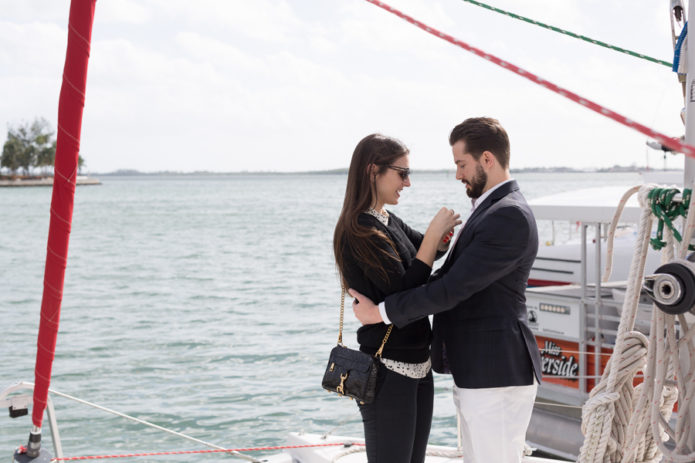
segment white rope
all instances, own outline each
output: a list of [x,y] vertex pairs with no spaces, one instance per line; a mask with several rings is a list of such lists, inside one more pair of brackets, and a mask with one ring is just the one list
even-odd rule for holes
[[[666,314],[654,305],[649,339],[633,330],[636,316],[653,219],[647,198],[654,185],[644,185],[638,189],[633,187],[622,198],[609,232],[607,265],[604,280],[610,277],[614,233],[624,206],[631,195],[638,191],[642,210],[638,236],[630,269],[627,291],[621,315],[614,352],[598,384],[591,392],[582,412],[582,431],[586,438],[580,452],[579,461],[585,463],[657,463],[664,456],[666,461],[677,463],[691,463],[695,461],[694,443],[688,442],[690,430],[689,409],[695,395],[695,351],[693,329],[689,330],[685,316],[678,316],[681,329],[680,338],[676,337],[675,316]],[[682,259],[687,252],[687,246],[695,232],[695,214],[689,211],[684,230],[684,238],[678,254]],[[676,245],[671,229],[665,228],[666,245],[662,252],[662,264],[671,261],[676,253]],[[679,404],[679,417],[675,431],[670,428],[669,422],[676,399]],[[679,353],[686,347],[689,355],[687,369],[681,369]],[[633,389],[633,379],[639,370],[645,371],[643,383]],[[675,449],[670,450],[663,444],[670,438],[675,444]]]
[[[435,449],[428,447],[426,451],[426,456],[431,456],[447,458],[453,459],[462,458],[463,455],[461,451],[455,449],[451,450],[445,449]],[[366,448],[362,446],[352,446],[352,447],[338,454],[331,459],[331,462],[334,463],[340,459],[351,454],[362,452],[366,451]]]
[[[674,403],[677,397],[677,390],[673,385],[657,391],[654,385],[660,382],[664,384],[669,375],[666,370],[659,372],[657,366],[665,364],[660,360],[658,332],[663,323],[664,313],[654,305],[650,330],[650,349],[648,354],[645,381],[637,390],[637,395],[633,406],[634,414],[628,426],[627,438],[624,444],[625,449],[621,462],[652,463],[661,462],[662,456],[659,445],[669,437],[659,430],[659,427],[654,425],[655,413],[659,415],[657,421],[667,422],[671,415]],[[672,231],[665,229],[666,245],[662,251],[662,264],[672,260],[674,253],[674,241]],[[655,408],[651,403],[655,398],[657,403]]]
[[428,456],[433,456],[453,459],[456,458],[462,458],[463,454],[460,450],[454,449],[450,450],[440,449],[430,449],[429,446],[425,454]]
[[[695,326],[689,326],[685,316],[679,314],[680,336],[676,338],[675,327],[675,317],[659,311],[656,321],[656,372],[651,407],[651,421],[652,431],[659,449],[667,460],[676,463],[691,463],[695,461],[695,442],[689,442],[691,431],[691,406],[695,392],[695,347],[693,343],[693,333]],[[683,238],[678,249],[678,257],[685,258],[695,230],[695,212],[689,207],[683,231]],[[671,429],[668,420],[671,414],[671,407],[666,415],[662,409],[668,406],[666,397],[673,404],[677,399],[679,407],[678,419],[675,430]],[[664,445],[664,433],[675,442],[675,447],[672,451]],[[667,380],[676,379],[677,388],[666,384]],[[686,368],[682,369],[681,355],[685,352]],[[664,404],[658,399],[663,396]],[[662,411],[659,414],[659,404]]]
[[609,228],[607,239],[607,248],[606,265],[603,277],[601,282],[607,282],[611,278],[613,259],[613,249],[615,234],[615,232],[624,208],[629,198],[639,190],[640,186],[638,185],[631,188],[624,194],[619,203]]
[[[120,417],[179,437],[216,449],[224,450],[225,448],[212,443],[201,440],[187,435],[155,424],[96,404],[49,388],[49,392],[53,394],[82,404]],[[260,463],[261,461],[249,455],[244,454],[237,451],[231,451],[225,454],[245,459],[254,463]],[[33,387],[35,386],[31,383],[22,383]]]
[[336,462],[340,459],[348,455],[352,454],[366,451],[366,448],[362,446],[352,446],[352,447],[338,454],[331,459],[332,463]]
[[611,225],[608,247],[611,252],[615,228],[625,204],[630,196],[638,191],[642,212],[640,219],[638,236],[629,273],[627,289],[624,302],[613,355],[609,361],[599,383],[592,391],[582,410],[582,430],[585,440],[580,451],[579,461],[587,463],[612,462],[619,461],[628,424],[632,415],[633,395],[632,379],[637,372],[644,368],[647,349],[647,340],[642,334],[633,330],[636,316],[652,224],[652,215],[645,203],[650,186],[631,189],[624,195]]

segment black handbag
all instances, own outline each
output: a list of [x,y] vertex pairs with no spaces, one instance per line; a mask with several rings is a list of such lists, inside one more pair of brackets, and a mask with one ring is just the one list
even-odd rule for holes
[[391,332],[393,325],[389,327],[378,351],[372,356],[366,353],[346,347],[342,342],[345,294],[346,289],[342,288],[340,314],[339,335],[337,345],[331,350],[327,366],[322,381],[322,387],[331,392],[335,392],[342,396],[346,396],[357,400],[362,404],[369,404],[373,402],[376,394],[377,360],[381,355],[385,344]]

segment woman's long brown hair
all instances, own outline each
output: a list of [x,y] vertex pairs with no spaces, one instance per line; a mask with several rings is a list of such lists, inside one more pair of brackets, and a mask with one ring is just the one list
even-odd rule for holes
[[[344,201],[341,213],[335,228],[333,244],[336,263],[343,284],[347,289],[348,285],[345,279],[345,264],[344,253],[350,252],[354,257],[361,268],[375,270],[386,282],[389,276],[379,263],[384,257],[395,258],[378,246],[374,236],[384,240],[395,250],[394,244],[383,232],[358,224],[358,215],[374,204],[376,192],[375,175],[384,173],[397,159],[408,154],[409,150],[399,140],[378,134],[371,134],[362,139],[355,148],[349,169]],[[378,166],[375,173],[371,165]]]

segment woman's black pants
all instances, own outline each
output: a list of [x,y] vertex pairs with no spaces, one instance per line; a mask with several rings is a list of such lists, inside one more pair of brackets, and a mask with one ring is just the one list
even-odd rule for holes
[[374,402],[367,405],[359,405],[363,420],[367,454],[369,463],[424,463],[427,444],[432,420],[434,390],[431,370],[423,379],[413,379],[391,371],[380,362],[377,377],[376,396]]

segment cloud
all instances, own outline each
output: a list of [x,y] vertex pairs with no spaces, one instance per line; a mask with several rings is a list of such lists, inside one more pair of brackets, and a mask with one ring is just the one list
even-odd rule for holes
[[147,9],[142,3],[131,0],[109,0],[107,1],[101,1],[97,3],[95,14],[97,18],[101,17],[105,18],[105,23],[120,23],[143,24],[151,20],[152,11]]
[[[57,115],[58,94],[60,89],[66,37],[60,27],[54,24],[36,21],[21,23],[0,21],[0,87],[2,93],[0,97],[0,127],[4,128],[8,126],[30,121],[39,116],[47,118],[54,128]],[[3,130],[0,134],[0,142],[4,143],[5,134]]]
[[192,60],[203,63],[213,63],[215,67],[232,70],[240,70],[252,72],[257,72],[262,69],[263,65],[262,60],[257,56],[244,51],[237,46],[233,44],[222,41],[213,37],[206,36],[197,32],[185,31],[178,34],[176,39],[181,47],[181,51],[187,54]]
[[70,0],[25,0],[21,1],[9,0],[0,0],[0,9],[3,13],[3,18],[16,22],[23,23],[36,21],[40,17],[41,21],[50,22],[62,22],[67,24],[69,16]]
[[[368,133],[379,131],[402,139],[411,147],[413,168],[449,168],[448,130],[469,115],[495,115],[510,129],[516,166],[548,165],[597,166],[643,162],[645,136],[626,129],[486,61],[437,38],[366,2],[202,0],[194,3],[180,0],[111,1],[97,3],[81,146],[89,168],[98,172],[128,167],[143,170],[303,170],[345,167],[356,142]],[[675,136],[683,131],[678,116],[682,102],[679,86],[667,69],[547,31],[463,2],[392,0],[393,5],[416,18],[636,120]],[[54,124],[65,50],[67,2],[0,2],[6,8],[0,26],[0,88],[7,89],[0,101],[0,123],[42,116]],[[647,0],[640,0],[628,11],[596,0],[578,1],[531,0],[522,4],[505,0],[498,7],[656,55],[667,55],[670,41],[667,15]]]
[[302,27],[302,22],[296,17],[291,4],[285,1],[257,0],[251,2],[208,0],[200,0],[191,5],[191,1],[181,0],[149,0],[147,3],[152,10],[161,11],[165,19],[182,24],[186,28],[204,29],[214,33],[234,34],[260,41],[275,43],[286,41],[296,29]]

